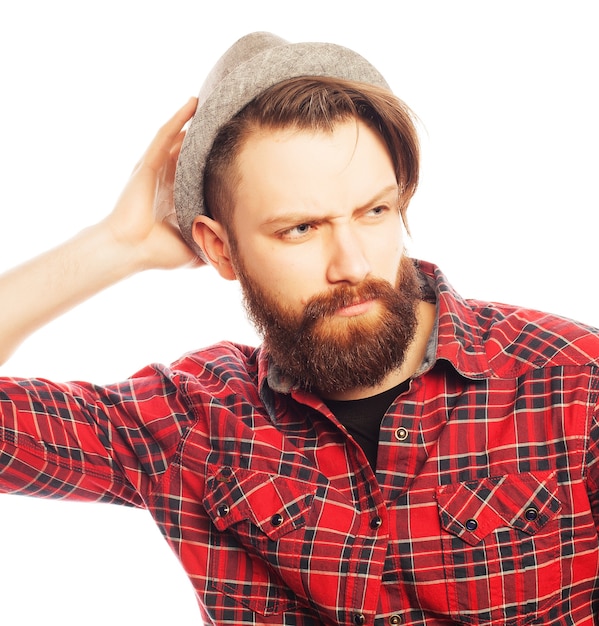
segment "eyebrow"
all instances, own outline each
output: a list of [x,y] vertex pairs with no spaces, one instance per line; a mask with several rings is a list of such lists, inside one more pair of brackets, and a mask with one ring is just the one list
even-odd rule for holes
[[[320,221],[326,218],[321,215],[310,215],[308,211],[290,211],[273,217],[264,221],[262,226],[270,226],[278,224],[286,225],[289,224],[298,224],[306,222]],[[396,184],[390,184],[379,191],[368,201],[353,209],[353,212],[360,211],[372,206],[385,199],[393,193],[395,194],[395,199],[399,199],[399,186]]]
[[393,193],[395,194],[395,199],[399,199],[399,186],[395,183],[387,186],[375,194],[369,201],[365,203],[361,206],[356,208],[356,210],[360,210],[368,207],[373,205],[382,200],[385,199]]

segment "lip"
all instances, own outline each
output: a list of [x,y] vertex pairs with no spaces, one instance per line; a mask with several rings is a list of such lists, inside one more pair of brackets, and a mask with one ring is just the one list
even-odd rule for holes
[[364,314],[370,311],[375,304],[375,300],[368,300],[364,301],[358,302],[349,306],[340,308],[336,311],[336,315],[343,317],[352,317]]

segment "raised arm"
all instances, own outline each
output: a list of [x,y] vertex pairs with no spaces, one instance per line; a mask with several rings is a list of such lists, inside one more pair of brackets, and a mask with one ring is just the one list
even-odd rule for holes
[[172,190],[175,166],[184,134],[183,127],[193,114],[197,101],[191,98],[160,130],[135,168],[112,213],[104,220],[84,230],[63,244],[0,276],[0,324],[0,363],[4,362],[26,337],[52,319],[107,287],[129,276],[146,269],[161,268],[169,269],[201,262],[183,241],[177,228],[172,198]]

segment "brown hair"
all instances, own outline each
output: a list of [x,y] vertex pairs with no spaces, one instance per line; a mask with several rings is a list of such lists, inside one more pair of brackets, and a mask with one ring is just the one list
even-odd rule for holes
[[338,123],[353,118],[362,120],[381,136],[388,149],[393,162],[400,193],[400,213],[407,227],[406,210],[417,187],[419,174],[419,143],[412,112],[404,103],[389,91],[368,84],[325,77],[300,77],[281,82],[262,93],[243,108],[239,113],[220,129],[209,154],[204,175],[204,192],[207,211],[212,218],[222,223],[231,235],[233,195],[239,181],[239,174],[235,167],[236,159],[248,137],[256,130],[295,128],[299,130],[332,131]]

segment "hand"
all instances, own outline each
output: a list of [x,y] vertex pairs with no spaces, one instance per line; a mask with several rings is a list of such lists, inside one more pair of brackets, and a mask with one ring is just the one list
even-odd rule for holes
[[130,247],[139,259],[143,269],[160,268],[168,269],[188,265],[201,265],[203,261],[185,244],[178,227],[174,207],[173,194],[174,174],[178,156],[185,133],[183,128],[187,121],[192,117],[197,105],[197,98],[191,98],[167,123],[162,126],[143,156],[136,166],[114,209],[104,222],[108,227],[117,242]]

